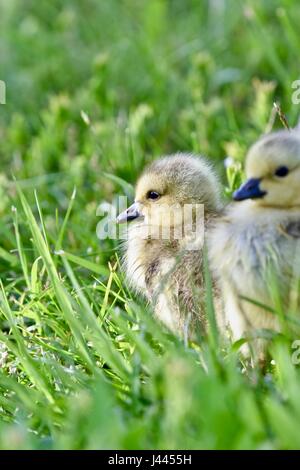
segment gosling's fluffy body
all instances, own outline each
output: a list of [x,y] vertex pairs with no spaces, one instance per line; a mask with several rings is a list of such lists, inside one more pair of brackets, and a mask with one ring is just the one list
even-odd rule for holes
[[[264,195],[255,199],[233,203],[224,217],[220,219],[210,234],[209,240],[211,261],[215,271],[219,278],[224,298],[225,312],[225,321],[230,327],[235,340],[256,329],[279,329],[278,316],[264,308],[253,304],[247,298],[272,309],[276,307],[272,290],[272,284],[280,294],[282,305],[286,308],[292,304],[299,309],[299,304],[292,288],[293,280],[299,278],[300,270],[300,133],[295,131],[282,131],[265,136],[252,146],[246,158],[246,176],[252,180],[259,181],[259,189]],[[265,345],[262,340],[255,343],[256,354],[263,358]],[[290,173],[284,177],[276,176],[276,170],[281,167],[286,167]]]
[[[219,183],[211,167],[203,158],[185,154],[177,154],[158,159],[145,169],[137,183],[135,200],[144,213],[151,205],[152,213],[152,218],[138,219],[128,223],[128,237],[124,260],[128,280],[134,289],[145,296],[152,305],[156,316],[160,320],[173,332],[191,337],[196,330],[205,333],[206,323],[204,311],[204,285],[202,269],[203,261],[203,244],[201,226],[199,232],[199,238],[192,240],[197,243],[194,249],[190,249],[191,238],[189,229],[184,229],[182,238],[176,240],[175,231],[176,226],[181,225],[181,218],[177,219],[177,214],[182,215],[183,204],[204,204],[205,217],[200,218],[200,223],[208,224],[210,220],[218,214],[221,209]],[[170,220],[167,207],[178,204],[178,210],[171,222],[170,238],[165,239],[161,237],[161,231],[157,237],[149,236],[149,225],[159,230],[165,230]],[[148,201],[145,195],[152,190],[158,192],[161,196],[160,201]]]

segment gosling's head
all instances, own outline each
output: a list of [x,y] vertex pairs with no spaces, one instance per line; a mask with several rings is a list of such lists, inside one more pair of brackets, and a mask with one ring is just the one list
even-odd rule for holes
[[183,219],[183,209],[185,205],[204,205],[204,211],[213,213],[217,212],[220,206],[220,190],[218,180],[209,164],[203,158],[186,154],[175,154],[177,155],[166,156],[155,161],[146,168],[137,182],[135,194],[135,203],[126,210],[120,214],[117,220],[119,223],[135,221],[149,225],[162,227],[167,226],[175,226],[181,223]]
[[247,199],[253,199],[256,205],[264,206],[286,208],[300,207],[300,132],[295,130],[290,131],[280,131],[264,136],[251,147],[246,158],[246,174],[248,179],[234,194],[234,200],[239,201]]

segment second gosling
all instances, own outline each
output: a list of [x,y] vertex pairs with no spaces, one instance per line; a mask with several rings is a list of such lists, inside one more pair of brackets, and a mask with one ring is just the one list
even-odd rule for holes
[[[251,147],[246,158],[246,174],[248,179],[234,194],[234,202],[228,210],[226,215],[218,221],[209,238],[211,260],[220,281],[224,298],[226,319],[235,340],[255,334],[256,330],[280,330],[278,307],[285,313],[289,311],[296,312],[299,316],[300,308],[299,285],[300,271],[300,132],[294,130],[275,132],[262,137]],[[253,342],[254,356],[259,360],[265,360],[266,342],[261,339]],[[249,349],[244,347],[243,352],[249,354]]]

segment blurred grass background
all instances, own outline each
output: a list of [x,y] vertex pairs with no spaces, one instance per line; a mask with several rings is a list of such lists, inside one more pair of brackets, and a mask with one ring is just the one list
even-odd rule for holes
[[[296,124],[300,110],[291,101],[293,81],[299,79],[299,38],[300,6],[296,0],[269,1],[203,0],[57,0],[37,2],[33,0],[0,0],[0,77],[7,85],[6,105],[0,105],[0,269],[1,281],[0,304],[0,447],[5,448],[180,448],[300,448],[299,370],[291,364],[291,337],[274,338],[273,359],[265,376],[238,362],[235,349],[207,343],[185,347],[153,321],[149,310],[140,299],[133,300],[115,263],[116,241],[96,239],[97,208],[100,203],[113,203],[135,180],[145,163],[157,156],[178,151],[191,151],[208,155],[215,163],[224,180],[224,192],[229,194],[242,177],[242,162],[247,147],[272,125],[272,103],[279,100],[292,126]],[[224,159],[229,156],[233,165],[225,178]],[[275,118],[274,127],[282,127]]]

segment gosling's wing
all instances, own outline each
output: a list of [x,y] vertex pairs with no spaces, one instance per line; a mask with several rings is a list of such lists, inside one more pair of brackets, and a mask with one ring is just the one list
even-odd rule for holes
[[300,220],[298,221],[291,221],[281,225],[281,228],[285,235],[296,239],[300,239]]

